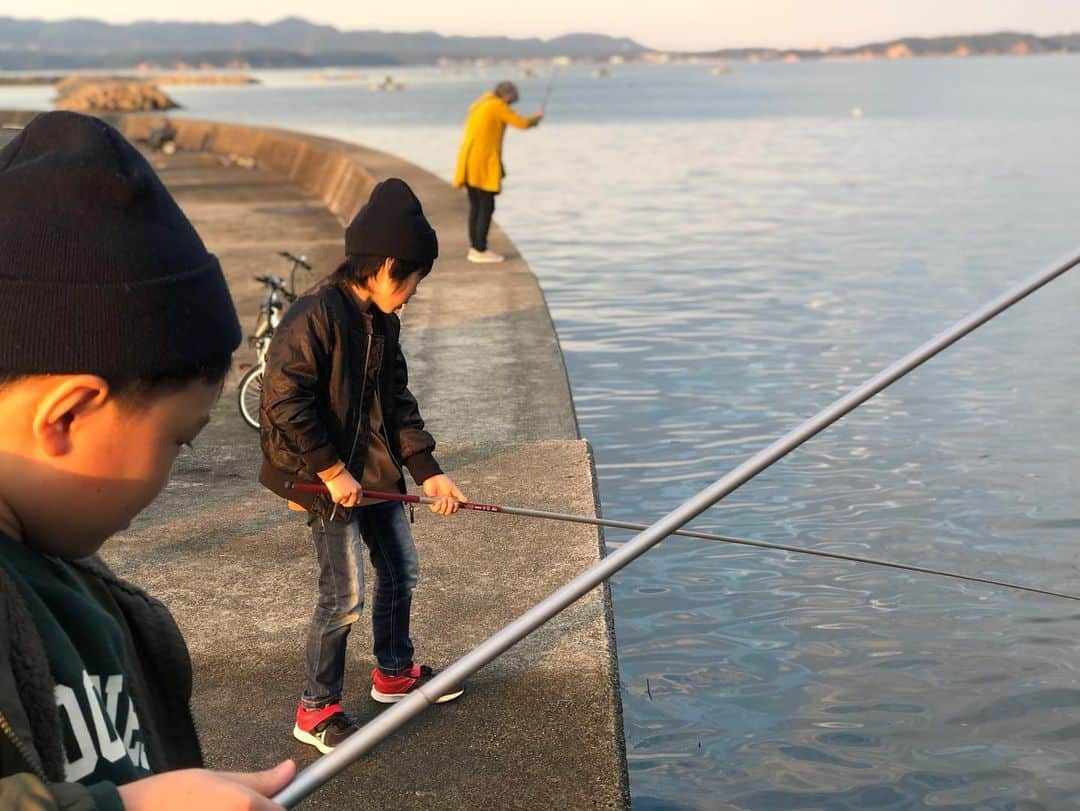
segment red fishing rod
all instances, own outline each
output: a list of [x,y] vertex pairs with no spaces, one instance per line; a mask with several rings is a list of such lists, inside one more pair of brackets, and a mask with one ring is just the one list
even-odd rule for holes
[[[562,521],[633,530],[640,530],[646,528],[645,524],[634,523],[581,515],[568,514],[502,505],[458,501],[458,505],[462,509]],[[361,497],[389,501],[395,501],[418,504],[434,504],[440,500],[432,497],[381,491],[361,488]],[[674,534],[701,539],[761,546],[761,542],[689,530],[678,530]],[[285,482],[285,488],[308,493],[329,495],[329,489],[323,484],[292,482]]]
[[[884,567],[916,573],[939,576],[1071,600],[1080,601],[1080,596],[1016,584],[1004,581],[938,570],[899,562],[804,548],[788,545],[688,530],[678,529],[671,534],[719,542]],[[501,505],[458,501],[459,508],[489,513],[497,513],[634,530],[646,530],[648,525],[594,517],[545,511]],[[434,504],[440,500],[431,497],[372,490],[361,488],[361,497],[418,504]],[[285,488],[308,493],[329,495],[329,490],[324,484],[285,482]]]

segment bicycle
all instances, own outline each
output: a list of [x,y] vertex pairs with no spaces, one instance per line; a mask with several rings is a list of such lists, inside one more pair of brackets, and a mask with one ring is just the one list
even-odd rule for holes
[[254,278],[266,287],[266,297],[261,305],[253,333],[248,338],[248,344],[256,353],[256,361],[242,376],[238,389],[238,404],[241,415],[246,424],[257,430],[259,426],[259,408],[266,354],[275,330],[279,324],[285,308],[297,298],[295,282],[296,271],[301,267],[310,272],[313,268],[304,256],[296,256],[286,251],[281,251],[277,254],[291,262],[288,285],[281,277],[274,275],[261,275]]

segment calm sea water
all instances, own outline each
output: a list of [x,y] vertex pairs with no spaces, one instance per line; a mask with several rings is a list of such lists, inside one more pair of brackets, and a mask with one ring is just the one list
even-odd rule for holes
[[[577,67],[557,74],[545,125],[507,138],[508,182],[496,213],[540,276],[562,341],[583,433],[595,445],[604,513],[642,522],[660,516],[882,366],[1003,289],[1080,247],[1080,58],[1055,57],[850,64],[735,65],[732,74],[714,77],[705,66],[621,67],[605,80]],[[672,537],[615,580],[616,622],[634,808],[775,809],[1027,809],[1080,807],[1080,605],[942,579]],[[726,499],[693,524],[697,529],[909,562],[1080,594],[1080,442],[1079,277],[1066,277],[972,336]],[[385,148],[449,177],[467,103],[504,73],[416,70],[394,72],[407,92],[369,93],[366,81],[318,84],[299,73],[268,73],[258,88],[171,89],[190,114],[307,130]],[[42,104],[40,89],[0,93],[0,106]],[[547,80],[522,79],[523,111],[539,105]]]

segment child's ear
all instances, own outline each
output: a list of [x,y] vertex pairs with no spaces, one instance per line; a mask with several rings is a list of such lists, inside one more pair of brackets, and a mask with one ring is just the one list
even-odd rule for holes
[[32,425],[33,434],[41,449],[49,456],[59,456],[69,453],[71,449],[72,426],[76,420],[83,419],[101,408],[109,396],[109,385],[103,378],[93,375],[75,375],[60,377],[60,382],[48,389],[39,401]]

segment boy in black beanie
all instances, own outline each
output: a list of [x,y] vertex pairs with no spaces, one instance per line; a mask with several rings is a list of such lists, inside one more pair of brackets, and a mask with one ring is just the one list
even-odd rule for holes
[[[455,512],[465,496],[440,469],[432,454],[436,442],[426,431],[415,399],[409,391],[407,369],[399,342],[400,324],[397,314],[429,272],[438,253],[437,239],[410,187],[398,178],[379,183],[345,232],[345,262],[327,280],[292,305],[274,335],[266,360],[260,414],[263,463],[259,481],[307,513],[319,566],[319,596],[308,634],[305,655],[306,676],[293,731],[294,737],[326,753],[357,729],[341,707],[347,637],[363,603],[363,566],[361,542],[367,545],[376,576],[372,614],[375,659],[371,696],[384,704],[399,701],[432,677],[431,668],[415,664],[409,628],[412,593],[418,578],[418,559],[402,504],[365,498],[361,489],[405,492],[404,466],[427,495],[439,499],[430,509],[443,516]],[[330,495],[305,495],[285,486],[291,482],[325,483]],[[441,695],[440,702],[458,698],[463,688]]]
[[279,808],[267,798],[287,784],[296,769],[290,761],[257,775],[205,772],[190,708],[191,666],[184,640],[164,606],[118,578],[94,555],[111,534],[123,529],[160,492],[181,447],[193,440],[208,420],[241,333],[221,269],[146,161],[118,132],[95,118],[60,112],[38,116],[0,152],[0,379],[0,705],[0,807],[104,811],[193,808]]

